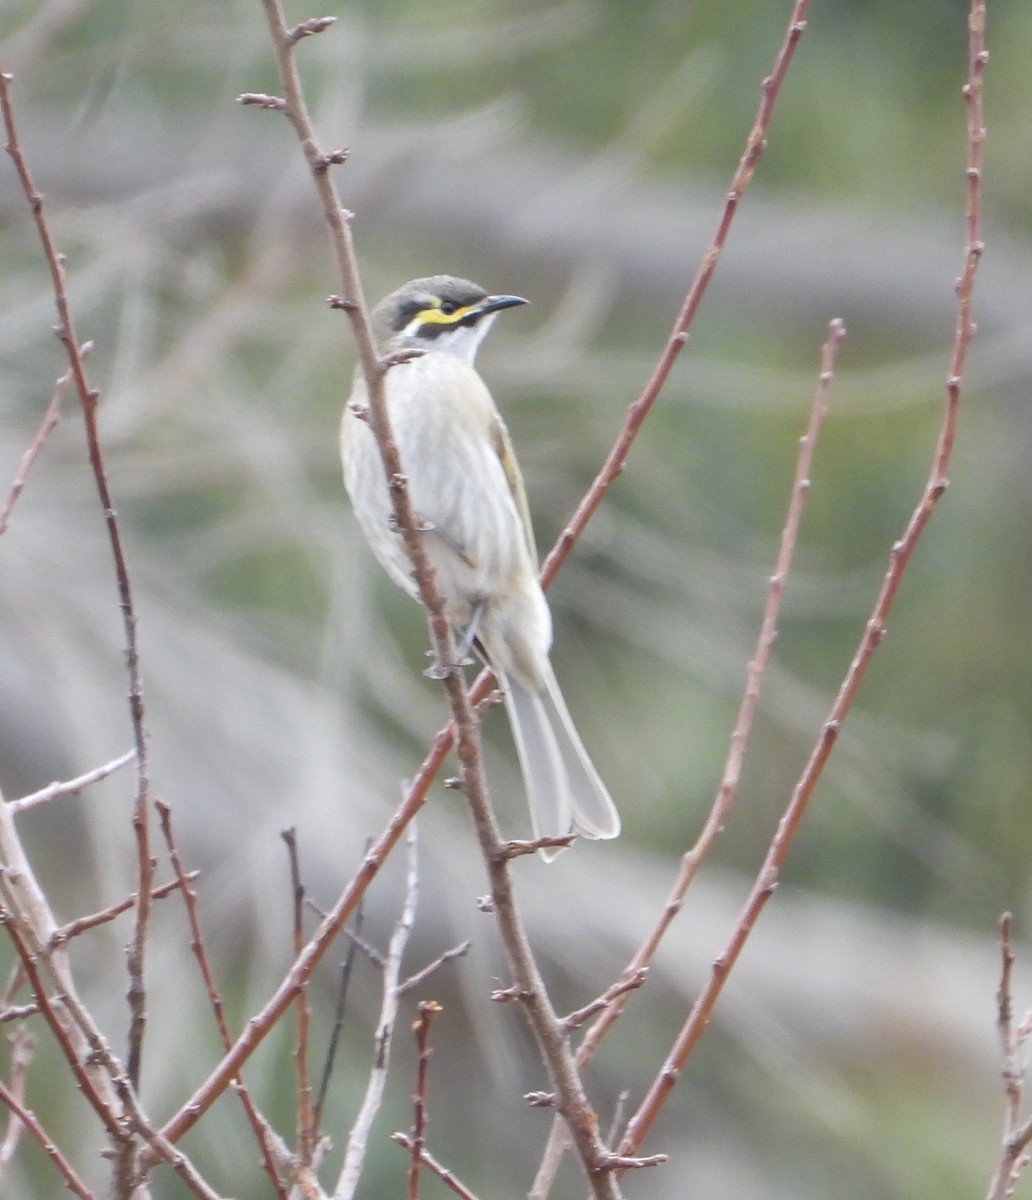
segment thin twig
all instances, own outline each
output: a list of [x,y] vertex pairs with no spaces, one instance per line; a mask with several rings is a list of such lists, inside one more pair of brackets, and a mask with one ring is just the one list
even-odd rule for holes
[[335,23],[336,17],[329,16],[320,18],[311,18],[288,30],[288,38],[291,44],[295,44],[304,38],[324,32]]
[[0,890],[0,923],[10,938],[20,965],[20,971],[75,1078],[78,1087],[99,1118],[112,1142],[115,1175],[113,1193],[120,1198],[136,1194],[143,1182],[134,1159],[134,1135],[143,1140],[154,1162],[166,1161],[200,1200],[218,1200],[214,1193],[189,1159],[160,1136],[142,1110],[131,1082],[77,992],[65,945],[50,945],[59,928],[18,835],[15,820],[0,795]]
[[633,1117],[621,1145],[621,1152],[630,1153],[640,1146],[711,1017],[713,1008],[760,914],[775,889],[782,866],[867,669],[885,634],[889,615],[910,558],[947,485],[964,370],[975,330],[972,314],[974,280],[984,247],[981,237],[981,174],[983,143],[982,86],[987,55],[984,46],[985,4],[973,0],[969,24],[969,71],[963,93],[967,107],[966,234],[963,271],[956,284],[957,314],[941,425],[926,484],[899,540],[892,545],[887,571],[862,636],[807,763],[797,783],[731,937],[711,969],[710,976],[692,1008],[665,1061]]
[[1019,1125],[1024,1073],[1019,1061],[1013,1027],[1012,972],[1015,959],[1012,946],[1012,915],[1004,912],[999,923],[1000,945],[1002,962],[1000,983],[997,994],[998,1016],[998,1027],[1001,1049],[1002,1070],[1007,1104],[1005,1116],[1005,1141]]
[[[619,1192],[608,1163],[608,1152],[598,1133],[598,1118],[589,1103],[567,1039],[545,989],[515,902],[508,861],[488,794],[480,750],[479,721],[456,658],[454,642],[409,498],[405,473],[389,421],[383,383],[388,366],[379,359],[361,289],[349,217],[341,207],[324,154],[319,150],[303,97],[290,38],[278,0],[262,0],[273,38],[286,107],[284,113],[295,129],[323,206],[343,288],[339,302],[351,322],[366,390],[366,419],[379,449],[389,489],[393,519],[412,564],[412,576],[426,614],[435,660],[451,709],[464,792],[487,869],[497,923],[516,987],[526,996],[523,1007],[560,1100],[558,1107],[567,1123],[597,1200],[617,1200]],[[177,1127],[189,1125],[189,1113],[174,1118]]]
[[[319,1089],[314,1109],[316,1128],[321,1128],[324,1107],[328,1092],[336,1055],[342,1034],[348,992],[364,919],[364,906],[360,900],[357,908],[354,931],[344,931],[351,936],[342,966],[335,1007],[334,1018],[322,1071]],[[376,952],[379,964],[383,967],[383,957]],[[367,840],[364,852],[368,853],[371,843]],[[371,948],[366,948],[366,954],[370,952]]]
[[356,913],[355,928],[345,928],[343,932],[345,937],[349,940],[350,946],[356,951],[360,951],[367,960],[374,966],[382,970],[385,964],[385,956],[373,945],[359,934],[359,918],[362,914],[362,905],[360,904]]
[[643,967],[632,973],[626,972],[600,996],[587,1005],[568,1014],[563,1023],[565,1028],[569,1030],[579,1028],[593,1016],[608,1009],[628,993],[643,986],[647,978],[648,969]]
[[[191,884],[198,872],[187,873],[184,869],[173,832],[170,806],[158,800],[156,806],[160,825],[178,887],[182,894],[191,936],[191,950],[196,958],[224,1051],[232,1045],[232,1038],[226,1018],[224,1001],[215,980],[208,957],[197,906],[197,896]],[[242,1078],[238,1076],[233,1082],[233,1087],[241,1102],[258,1144],[264,1169],[270,1180],[278,1200],[287,1200],[287,1192],[277,1168],[277,1159],[285,1157],[278,1153],[275,1136],[268,1122],[258,1110]]]
[[146,1193],[135,1156],[135,1138],[142,1139],[152,1162],[166,1161],[200,1200],[218,1200],[215,1193],[187,1157],[164,1139],[147,1118],[126,1073],[88,1009],[79,998],[65,945],[50,945],[59,928],[18,835],[15,819],[0,797],[0,924],[11,939],[22,975],[75,1078],[78,1087],[99,1118],[111,1140],[114,1169],[113,1194],[121,1200]]
[[1021,1112],[1024,1088],[1024,1066],[1019,1057],[1019,1036],[1013,1028],[1012,972],[1015,959],[1012,946],[1012,914],[1004,913],[999,922],[1001,961],[1001,976],[997,994],[997,1025],[1000,1039],[1005,1102],[1001,1156],[988,1189],[987,1200],[1003,1200],[1011,1195],[1019,1176],[1029,1160],[1029,1148],[1032,1143],[1032,1117],[1022,1122]]
[[[432,778],[428,773],[420,791],[410,790],[379,838],[373,845],[360,866],[265,1005],[249,1019],[244,1029],[209,1075],[163,1127],[162,1134],[173,1144],[190,1130],[223,1092],[278,1021],[339,935],[386,859],[403,836],[414,815],[422,805]],[[142,1155],[142,1165],[152,1165],[157,1159],[145,1149]]]
[[60,797],[79,794],[92,785],[103,780],[136,759],[137,753],[135,747],[118,758],[68,781],[54,782],[35,792],[9,802],[10,811],[16,815]]
[[33,1003],[29,1004],[0,1009],[0,1025],[18,1020],[23,1020],[34,1015],[38,1014],[40,1010],[38,1004]]
[[[0,1080],[0,1102],[10,1110],[12,1121],[17,1121],[33,1136],[43,1149],[62,1177],[66,1188],[82,1200],[98,1200],[95,1195],[80,1178],[58,1146],[46,1131],[33,1112],[25,1107],[20,1098]],[[0,1176],[4,1163],[0,1162]]]
[[418,1006],[418,1017],[413,1027],[417,1052],[417,1072],[416,1087],[413,1096],[413,1124],[409,1140],[411,1153],[408,1177],[408,1200],[419,1200],[419,1177],[422,1155],[425,1149],[427,1121],[427,1090],[429,1063],[432,1052],[429,1042],[430,1029],[434,1016],[442,1011],[442,1006],[433,1000],[420,1002]]
[[23,455],[6,499],[0,510],[0,536],[4,533],[8,527],[12,511],[23,490],[33,464],[40,454],[47,440],[60,421],[60,407],[62,396],[72,382],[72,374],[70,369],[57,381],[39,427]]
[[[309,1035],[311,1015],[307,988],[302,988],[297,995],[294,1007],[296,1027],[296,1037],[294,1053],[296,1122],[296,1149],[299,1171],[308,1172],[312,1165],[316,1136],[312,1107],[312,1091],[309,1070]],[[295,959],[304,947],[304,906],[305,890],[302,878],[296,832],[292,826],[280,833],[287,848],[291,886],[293,922],[293,952]]]
[[[761,102],[744,151],[733,178],[718,227],[688,291],[663,350],[643,390],[631,406],[610,451],[592,483],[543,562],[540,576],[543,587],[548,588],[599,506],[608,489],[624,469],[629,452],[666,381],[681,350],[687,345],[689,331],[713,276],[739,206],[762,153],[777,97],[805,28],[808,0],[795,0],[784,40],[771,73],[763,82]],[[454,746],[455,726],[452,722],[439,732],[412,783],[403,810],[413,815],[421,807],[430,784]],[[482,704],[495,686],[492,673],[484,668],[469,689],[470,700],[476,707]]]
[[[20,967],[13,975],[5,996],[8,1000],[21,981],[25,982],[67,1060],[79,1087],[113,1139],[122,1138],[122,1131],[116,1115],[117,1103],[107,1080],[93,1063],[88,1069],[72,1040],[70,1022],[66,1023],[69,1002],[76,991],[66,946],[51,947],[51,942],[59,927],[19,836],[15,820],[9,806],[0,800],[0,923],[11,939]],[[60,1000],[52,1001],[41,975],[43,969],[53,980]]]
[[[45,954],[34,935],[28,940],[29,929],[21,926],[7,908],[0,909],[0,920],[11,938],[37,1002],[83,1093],[107,1129],[115,1151],[116,1195],[129,1197],[132,1193],[136,1173],[131,1150],[134,1134],[145,1141],[147,1149],[159,1161],[167,1162],[199,1200],[221,1200],[188,1158],[157,1131],[142,1112],[131,1082],[75,992],[69,988],[51,999],[37,965],[42,963],[51,973],[55,973],[54,957]],[[118,1100],[109,1095],[108,1083]]]
[[610,1146],[617,1144],[622,1132],[626,1117],[626,1112],[629,1099],[629,1091],[625,1089],[618,1094],[606,1140]]
[[98,393],[89,385],[82,346],[77,335],[67,295],[64,256],[58,252],[45,216],[42,194],[36,189],[20,144],[10,96],[11,75],[0,72],[0,106],[7,136],[7,149],[13,161],[35,225],[51,277],[59,324],[58,334],[67,355],[83,415],[90,463],[110,543],[123,629],[130,715],[137,761],[137,785],[132,821],[137,848],[137,892],[140,897],[133,933],[127,950],[129,1023],[127,1072],[134,1089],[139,1083],[146,1018],[144,965],[153,871],[149,840],[149,767],[144,722],[144,703],[137,637],[137,621],[127,560],[102,454],[97,417]]
[[237,102],[245,106],[253,106],[272,111],[284,111],[286,107],[286,102],[283,98],[263,93],[245,93],[237,96]]
[[[24,1106],[28,1073],[35,1051],[36,1039],[26,1028],[20,1027],[7,1037],[11,1048],[10,1063],[10,1078],[8,1096],[19,1106]],[[19,1118],[15,1110],[11,1108],[6,1132],[0,1144],[0,1189],[2,1189],[3,1178],[14,1157],[23,1132],[27,1127]]]
[[27,931],[11,909],[6,906],[0,909],[0,924],[5,928],[20,959],[27,981],[42,1015],[47,1023],[73,1074],[78,1088],[92,1107],[116,1145],[127,1140],[128,1135],[121,1125],[111,1103],[101,1090],[84,1064],[58,1009],[58,1002],[62,1010],[66,1007],[67,994],[62,995],[59,1002],[52,1000],[38,970],[40,959],[38,949],[27,940]]
[[[578,1066],[585,1067],[624,1010],[631,987],[641,971],[647,970],[676,916],[680,912],[692,881],[723,829],[738,790],[744,758],[759,701],[761,685],[776,637],[785,582],[790,570],[809,486],[810,472],[818,437],[824,422],[836,358],[846,332],[841,321],[831,321],[821,353],[820,373],[814,392],[806,432],[800,439],[791,492],[774,571],[770,578],[765,607],[754,652],[746,671],[746,684],[731,738],[722,778],[710,810],[694,845],[685,853],[658,921],[634,954],[616,985],[616,992],[586,1034],[577,1051]],[[529,1196],[534,1200],[547,1196],[567,1142],[560,1124],[554,1124]]]
[[444,952],[420,970],[401,983],[397,989],[399,997],[403,997],[423,984],[442,967],[448,963],[466,955],[472,947],[472,943],[467,940]]
[[[477,1196],[455,1176],[453,1172],[446,1168],[424,1147],[419,1153],[419,1158],[422,1163],[453,1192],[464,1200],[478,1200]],[[407,1150],[413,1152],[413,1141],[408,1135],[401,1132],[391,1134],[391,1140],[395,1142]]]
[[808,0],[795,0],[785,37],[770,75],[763,80],[761,101],[743,153],[731,183],[717,229],[686,295],[667,342],[641,394],[631,406],[623,427],[598,474],[542,565],[541,576],[544,586],[548,586],[564,562],[611,485],[624,469],[627,456],[645,420],[659,396],[678,357],[687,343],[690,328],[718,265],[741,200],[753,177],[759,159],[766,147],[767,133],[777,98],[799,42],[805,30]]
[[[50,939],[49,945],[51,949],[65,943],[87,931],[94,929],[113,920],[123,913],[133,908],[136,903],[136,895],[131,895],[95,913],[73,920],[55,930]],[[163,899],[180,890],[184,885],[178,878],[152,889],[151,897],[152,901]],[[190,883],[199,877],[200,872],[196,870],[184,875],[185,883]]]
[[376,1026],[373,1060],[362,1104],[348,1137],[342,1166],[332,1200],[352,1200],[360,1180],[372,1125],[382,1106],[400,1000],[399,986],[403,957],[414,926],[419,891],[417,826],[412,824],[406,837],[408,851],[405,898],[384,959],[381,1007]]

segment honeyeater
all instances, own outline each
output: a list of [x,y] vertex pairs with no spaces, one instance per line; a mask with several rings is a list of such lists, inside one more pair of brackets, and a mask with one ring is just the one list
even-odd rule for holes
[[[620,817],[574,726],[548,657],[553,637],[550,612],[538,578],[537,558],[525,489],[506,426],[474,363],[476,352],[499,312],[526,303],[520,296],[489,294],[477,284],[445,274],[411,281],[385,297],[371,313],[373,330],[381,356],[420,352],[389,367],[384,378],[388,418],[397,443],[411,503],[461,655],[473,648],[492,669],[503,693],[528,798],[534,835],[614,838],[620,831]],[[358,523],[376,558],[399,586],[418,599],[411,562],[395,525],[381,455],[366,419],[367,385],[359,366],[341,424],[341,449],[345,482]]]

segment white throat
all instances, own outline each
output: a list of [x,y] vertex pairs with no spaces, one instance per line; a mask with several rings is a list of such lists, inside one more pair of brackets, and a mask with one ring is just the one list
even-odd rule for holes
[[[442,333],[432,342],[428,344],[420,340],[419,344],[425,345],[428,350],[440,350],[453,354],[472,365],[480,345],[487,334],[496,317],[497,313],[489,313],[472,326],[459,326],[452,330]],[[405,333],[415,333],[411,327]]]

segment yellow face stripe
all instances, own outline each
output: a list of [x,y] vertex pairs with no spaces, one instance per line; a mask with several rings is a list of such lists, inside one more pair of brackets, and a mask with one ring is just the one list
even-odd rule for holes
[[460,307],[449,313],[445,313],[439,306],[429,307],[419,312],[410,324],[409,329],[411,330],[420,326],[433,324],[448,325],[458,324],[474,310],[478,307],[477,303]]

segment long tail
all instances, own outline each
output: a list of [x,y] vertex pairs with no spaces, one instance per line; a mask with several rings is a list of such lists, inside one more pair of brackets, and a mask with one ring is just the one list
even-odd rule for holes
[[[543,690],[536,692],[508,675],[500,678],[527,793],[534,836],[563,836],[572,832],[594,839],[616,838],[620,831],[620,818],[613,802],[579,737],[550,666],[546,664]],[[559,851],[541,850],[542,857],[550,861]]]

